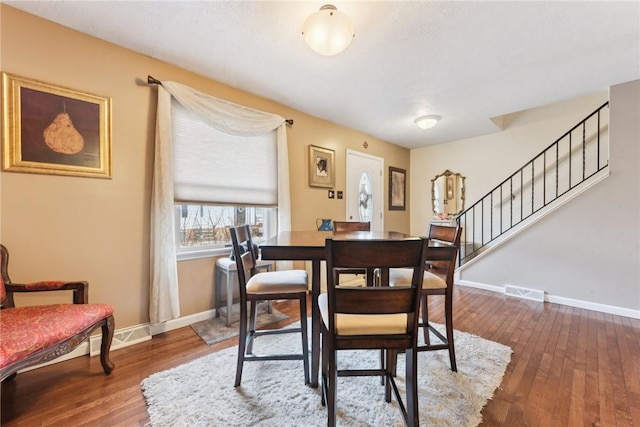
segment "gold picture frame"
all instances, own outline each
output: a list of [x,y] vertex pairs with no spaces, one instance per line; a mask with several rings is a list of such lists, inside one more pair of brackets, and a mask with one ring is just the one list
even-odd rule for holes
[[389,210],[406,210],[406,170],[389,166]]
[[2,72],[3,121],[2,148],[3,159],[2,164],[2,171],[104,178],[111,178],[111,100],[112,99]]
[[333,188],[335,185],[335,152],[332,150],[312,145],[309,145],[309,187],[318,187]]

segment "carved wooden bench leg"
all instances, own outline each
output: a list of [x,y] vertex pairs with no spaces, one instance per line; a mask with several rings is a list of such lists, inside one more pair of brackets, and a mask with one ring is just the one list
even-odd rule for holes
[[114,364],[110,361],[109,357],[109,353],[114,333],[114,324],[115,324],[113,316],[109,316],[105,321],[102,327],[102,334],[101,347],[100,358],[103,369],[105,374],[109,375],[114,368]]

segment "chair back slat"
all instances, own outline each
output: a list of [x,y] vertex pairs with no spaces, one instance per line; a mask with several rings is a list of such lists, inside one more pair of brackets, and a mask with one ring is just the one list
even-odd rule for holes
[[[350,240],[332,239],[330,238],[326,240],[332,240],[332,255],[333,267],[338,268],[399,268],[415,265],[415,261],[419,259],[423,242],[420,238],[413,238],[401,240],[366,240],[358,239]],[[397,242],[403,242],[402,246]]]
[[[413,298],[414,290],[410,288],[376,287],[364,287],[346,288],[339,286],[335,288],[336,296],[336,312],[347,314],[391,314],[412,312],[413,307]],[[366,304],[362,303],[366,300]]]
[[333,227],[334,231],[340,232],[345,231],[370,231],[370,222],[343,221],[333,221]]

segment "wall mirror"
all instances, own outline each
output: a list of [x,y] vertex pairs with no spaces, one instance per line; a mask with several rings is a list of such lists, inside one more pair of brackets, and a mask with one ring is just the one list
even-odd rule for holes
[[458,173],[454,173],[446,169],[442,174],[437,175],[431,180],[432,184],[432,197],[433,211],[435,215],[440,215],[447,214],[453,216],[460,214],[464,210],[465,192],[465,177]]

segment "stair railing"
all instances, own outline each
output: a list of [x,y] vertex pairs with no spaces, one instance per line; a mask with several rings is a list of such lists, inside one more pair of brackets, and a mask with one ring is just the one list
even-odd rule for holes
[[463,244],[459,252],[458,266],[462,264],[478,254],[489,244],[590,178],[607,167],[609,163],[608,128],[608,114],[602,114],[608,106],[606,102],[494,188],[474,204],[462,212],[455,220],[463,227]]

